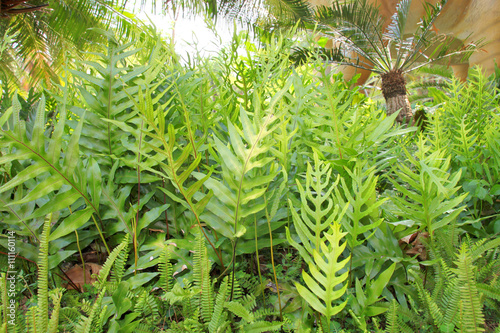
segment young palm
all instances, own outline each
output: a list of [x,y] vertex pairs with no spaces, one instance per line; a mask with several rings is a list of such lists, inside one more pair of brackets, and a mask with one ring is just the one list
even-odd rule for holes
[[441,0],[435,5],[425,3],[425,15],[421,19],[416,32],[408,37],[404,35],[411,2],[411,0],[403,0],[398,4],[396,12],[392,17],[388,28],[384,27],[384,20],[379,13],[378,8],[368,4],[366,0],[362,0],[346,2],[336,0],[331,7],[322,6],[311,11],[310,16],[302,18],[311,25],[316,25],[318,30],[327,37],[333,39],[333,49],[324,51],[329,60],[341,64],[371,71],[381,76],[382,82],[382,92],[386,102],[388,116],[400,110],[397,120],[401,122],[408,121],[412,115],[411,107],[407,96],[405,74],[420,67],[445,58],[457,55],[463,56],[463,61],[478,47],[473,44],[464,45],[456,42],[454,38],[440,34],[434,28],[433,24],[448,0]]

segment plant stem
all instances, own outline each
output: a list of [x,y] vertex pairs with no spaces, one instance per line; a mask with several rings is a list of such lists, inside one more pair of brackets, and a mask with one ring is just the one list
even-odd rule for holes
[[79,236],[77,230],[75,230],[76,239],[76,243],[78,248],[79,253],[82,263],[83,269],[84,275],[83,273],[84,281],[84,286],[86,283],[86,275],[85,264],[83,256],[79,242]]
[[[282,308],[280,293],[279,286],[277,278],[276,269],[274,261],[274,257],[273,242],[271,223],[271,218],[268,213],[267,208],[267,204],[266,206],[266,218],[268,226],[270,239],[271,261],[271,262],[273,269],[273,273],[277,292],[279,305],[280,317],[280,321],[283,321]],[[267,203],[267,198],[265,194],[264,193],[264,198]]]
[[[263,284],[260,266],[259,252],[258,245],[257,225],[257,219],[255,215],[254,216],[254,236],[255,240],[256,256],[257,269],[258,271],[260,285],[262,285]],[[265,293],[262,293],[264,301],[264,307],[266,303],[265,294]]]

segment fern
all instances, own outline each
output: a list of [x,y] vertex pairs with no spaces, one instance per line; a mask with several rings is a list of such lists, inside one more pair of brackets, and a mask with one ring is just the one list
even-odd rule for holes
[[61,326],[63,329],[63,331],[74,331],[74,329],[78,323],[80,319],[81,314],[79,310],[73,307],[64,307],[60,309],[60,311],[59,315],[61,319]]
[[256,299],[254,295],[247,295],[243,298],[235,301],[226,302],[226,306],[229,311],[241,318],[237,326],[241,332],[252,332],[256,333],[277,331],[281,329],[283,322],[266,320],[266,318],[276,314],[266,309],[256,310]]
[[171,291],[173,283],[172,278],[172,265],[170,261],[171,256],[170,255],[171,250],[167,244],[164,244],[164,247],[161,252],[159,260],[159,264],[158,264],[160,272],[160,286],[163,290],[167,292]]
[[[155,195],[155,191],[151,191],[141,197],[141,201],[130,205],[130,207],[126,207],[130,198],[133,185],[127,184],[121,187],[117,187],[117,171],[120,165],[120,161],[116,161],[109,172],[107,186],[102,186],[102,199],[101,206],[105,206],[103,216],[106,221],[110,221],[106,227],[106,231],[109,236],[119,232],[126,232],[132,237],[139,230],[146,228],[152,223],[168,208],[169,204],[159,205],[153,205],[154,200],[150,199]],[[133,225],[134,221],[137,217],[137,212],[142,210],[147,205],[152,207],[149,211],[141,216],[136,222],[135,229]],[[119,221],[122,223],[115,223],[114,219]]]
[[[218,138],[214,138],[217,153],[216,160],[220,163],[222,170],[222,179],[209,178],[205,184],[215,195],[207,205],[208,212],[204,214],[204,220],[216,231],[230,240],[232,244],[232,257],[233,273],[235,268],[238,242],[247,232],[246,226],[250,224],[251,219],[256,214],[263,211],[267,204],[264,195],[270,183],[277,175],[277,166],[269,155],[269,151],[272,145],[271,134],[280,126],[277,122],[282,112],[286,111],[285,107],[280,108],[275,112],[275,107],[291,86],[291,79],[285,85],[270,101],[266,115],[262,117],[256,112],[252,122],[243,108],[240,109],[240,120],[242,125],[241,129],[229,122],[228,127],[230,148]],[[199,179],[204,179],[202,174],[194,174]],[[233,297],[233,289],[231,285],[231,300]]]
[[499,179],[498,164],[500,153],[498,146],[498,116],[496,110],[497,106],[495,100],[498,90],[481,74],[479,69],[475,68],[471,70],[467,84],[463,84],[454,79],[444,92],[434,90],[430,91],[438,105],[429,121],[430,139],[433,145],[451,157],[451,170],[461,170],[463,175],[460,183],[469,194],[466,201],[470,208],[470,214],[477,219],[482,216],[483,211],[488,211],[493,204],[494,196],[488,191],[497,184]]
[[274,322],[265,321],[261,320],[244,326],[244,328],[242,332],[254,333],[273,332],[277,332],[281,329],[283,324],[280,322],[272,321]]
[[[238,128],[233,124],[229,122],[230,145],[232,149],[228,148],[220,139],[214,138],[217,149],[218,159],[222,168],[222,181],[211,178],[207,180],[206,185],[215,195],[207,207],[209,213],[204,214],[204,218],[217,232],[234,241],[245,234],[248,217],[263,210],[266,204],[262,199],[268,185],[273,180],[277,173],[276,166],[272,162],[272,158],[266,155],[271,146],[270,140],[265,140],[277,127],[276,116],[271,113],[267,115],[261,128],[256,127],[257,118],[252,123],[245,111],[240,109],[240,118],[243,129]],[[260,174],[259,181],[253,179]],[[258,172],[266,169],[267,173]],[[287,90],[283,89],[281,95]],[[203,176],[194,174],[199,178]],[[275,98],[271,103],[276,103]]]
[[99,295],[93,304],[87,317],[82,315],[80,320],[75,329],[75,333],[89,333],[98,332],[101,330],[102,324],[101,320],[98,319],[101,312],[102,311],[101,306],[102,300],[104,296],[106,290],[105,286],[100,289]]
[[208,323],[208,329],[209,333],[224,332],[224,328],[227,327],[227,313],[223,312],[225,303],[228,296],[228,278],[226,277],[222,282],[220,286],[219,291],[215,300],[214,311],[210,320]]
[[[131,67],[125,66],[128,60],[141,49],[130,49],[134,42],[130,42],[122,45],[110,31],[94,30],[108,39],[108,44],[102,52],[96,53],[96,61],[83,61],[91,70],[91,74],[78,70],[70,70],[73,74],[84,82],[80,88],[80,92],[88,108],[93,112],[89,114],[85,125],[86,129],[81,142],[83,150],[86,154],[96,156],[101,167],[109,170],[112,164],[110,158],[105,158],[98,156],[104,152],[109,156],[120,156],[126,152],[126,148],[120,142],[121,137],[126,132],[109,122],[103,122],[102,119],[112,120],[117,119],[125,121],[136,115],[128,110],[134,105],[127,95],[137,94],[139,86],[135,81],[148,69],[148,65]],[[75,107],[71,110],[80,117],[83,110]]]
[[482,307],[479,294],[477,290],[475,276],[474,267],[469,249],[466,244],[462,244],[457,261],[456,262],[457,268],[453,270],[457,275],[458,283],[459,281],[458,287],[460,291],[461,317],[460,329],[465,332],[484,332],[484,316],[482,311]]
[[36,332],[37,330],[37,315],[38,307],[36,306],[32,306],[34,307],[30,307],[26,313],[26,323],[27,331],[30,332]]
[[127,233],[124,238],[120,244],[111,252],[106,261],[102,267],[100,271],[96,281],[95,286],[99,292],[104,289],[107,282],[108,275],[109,275],[112,268],[115,262],[119,258],[122,251],[127,248],[129,241],[129,236]]
[[402,181],[410,185],[410,189],[391,179],[394,186],[405,197],[395,196],[390,197],[392,201],[399,209],[393,213],[414,221],[422,230],[427,230],[432,238],[435,230],[449,224],[456,219],[465,206],[456,207],[466,198],[467,194],[455,195],[459,188],[457,184],[461,176],[461,171],[449,173],[450,157],[445,157],[444,152],[439,150],[431,152],[431,147],[426,145],[426,140],[420,136],[418,143],[418,150],[414,156],[405,150],[406,157],[413,167],[401,164],[399,170],[396,174]]
[[345,177],[340,178],[342,186],[337,186],[335,189],[336,198],[341,208],[347,204],[350,205],[345,214],[348,219],[344,219],[342,224],[347,233],[347,241],[351,252],[356,246],[360,245],[367,239],[374,235],[374,231],[362,240],[358,240],[359,236],[377,228],[384,220],[379,218],[379,207],[388,199],[377,200],[376,187],[379,179],[375,175],[375,166],[369,168],[365,168],[367,161],[357,161],[352,171],[347,168],[344,168],[349,176],[351,186],[348,186]]
[[61,304],[61,299],[64,292],[64,289],[58,289],[60,288],[53,290],[50,295],[51,299],[52,299],[53,307],[50,320],[49,322],[48,331],[50,333],[57,333],[58,331],[59,319],[59,315]]
[[[148,125],[153,131],[145,133],[152,139],[160,142],[161,147],[157,146],[154,142],[145,142],[146,146],[150,148],[156,155],[150,154],[146,156],[148,159],[161,160],[159,164],[163,172],[159,172],[152,168],[148,167],[148,170],[166,179],[170,179],[176,190],[180,192],[184,200],[180,199],[176,194],[164,188],[159,188],[174,201],[180,203],[192,212],[200,229],[217,255],[222,267],[224,267],[221,255],[206,234],[201,225],[200,216],[213,194],[210,190],[207,194],[199,192],[205,181],[210,177],[210,173],[197,181],[191,184],[186,189],[185,185],[188,179],[201,162],[201,155],[194,152],[196,158],[192,162],[188,160],[193,150],[193,145],[187,145],[181,149],[176,145],[176,130],[173,124],[166,126],[165,121],[166,114],[162,105],[156,105],[151,97],[150,91],[146,88],[146,93],[142,102],[136,103],[136,106]],[[176,150],[181,150],[180,154],[177,154]],[[187,168],[183,168],[187,163]]]
[[[39,275],[38,284],[38,298],[36,327],[44,331],[49,331],[49,325],[48,296],[49,295],[48,286],[48,273],[49,275],[48,258],[49,244],[50,228],[56,216],[50,214],[45,218],[42,236],[40,242],[40,250],[38,260]],[[55,324],[57,327],[57,322]]]
[[[443,332],[453,332],[457,330],[465,332],[484,332],[485,326],[484,306],[493,301],[493,308],[497,307],[495,300],[499,300],[497,278],[490,278],[497,276],[500,271],[500,260],[495,257],[500,241],[496,239],[487,241],[483,239],[473,242],[467,235],[462,242],[461,247],[457,248],[457,241],[450,244],[455,250],[451,253],[452,258],[448,258],[449,252],[443,249],[450,246],[444,243],[449,239],[449,234],[455,234],[457,226],[453,224],[437,230],[434,239],[428,243],[429,254],[434,264],[427,269],[435,274],[426,274],[427,284],[426,288],[420,274],[412,270],[408,271],[413,278],[413,284],[417,290],[419,301],[413,306],[415,313],[420,314],[420,319],[409,319],[413,322],[420,322],[424,325],[431,325]],[[401,315],[403,311],[400,307],[397,314]],[[478,272],[479,266],[482,273]],[[400,315],[397,320],[402,320]]]
[[198,233],[196,239],[196,248],[194,256],[194,273],[193,271],[194,286],[198,287],[200,291],[199,305],[201,320],[206,323],[210,322],[214,309],[214,304],[213,293],[210,276],[211,264],[208,259],[207,249],[205,245],[204,239],[201,233]]
[[115,262],[113,264],[113,269],[111,272],[111,281],[115,283],[115,284],[119,284],[121,282],[125,272],[125,264],[126,264],[129,253],[128,248],[128,238],[129,238],[128,234],[126,235],[122,241],[126,243],[125,247],[121,250],[116,258]]
[[[306,188],[304,188],[297,179],[296,183],[300,193],[301,203],[300,215],[292,208],[292,216],[297,233],[301,241],[301,244],[297,243],[290,235],[289,229],[287,227],[287,238],[290,244],[298,250],[300,254],[304,259],[306,263],[310,264],[314,262],[313,256],[314,250],[321,251],[321,245],[324,240],[324,235],[333,223],[341,221],[349,206],[346,202],[342,208],[335,204],[332,195],[334,188],[338,185],[339,179],[329,186],[332,171],[328,165],[321,161],[316,153],[314,155],[315,169],[308,162],[306,177]],[[289,199],[289,206],[293,208],[293,203]],[[309,208],[309,203],[313,205],[313,209]]]
[[409,272],[414,276],[415,280],[415,284],[417,287],[418,293],[422,303],[425,305],[425,309],[429,312],[432,318],[438,326],[442,325],[444,318],[442,311],[438,306],[436,302],[432,298],[428,291],[424,289],[423,282],[420,278],[413,270]]
[[389,310],[386,315],[387,324],[385,333],[412,333],[415,331],[409,327],[406,323],[399,318],[398,313],[400,308],[396,300],[392,300]]
[[[237,279],[233,279],[231,275],[225,277],[221,283],[216,294],[213,290],[213,283],[209,275],[210,265],[207,255],[207,250],[203,236],[199,232],[196,239],[196,245],[194,263],[193,284],[186,280],[183,282],[184,288],[178,283],[162,298],[172,304],[181,303],[184,320],[176,325],[171,326],[170,332],[185,332],[191,329],[200,332],[230,332],[230,324],[240,332],[254,332],[275,331],[280,329],[283,323],[275,321],[269,322],[268,317],[277,313],[261,309],[256,309],[256,300],[254,295],[250,294],[243,295],[243,291],[239,284]],[[231,282],[233,286],[233,301],[228,301]],[[227,317],[230,312],[240,319],[234,321]],[[249,291],[253,290],[256,286],[249,286]]]
[[[18,186],[29,183],[34,180],[36,185],[26,194],[19,190],[15,201],[9,204],[17,206],[45,198],[50,198],[47,202],[24,219],[29,220],[59,212],[83,198],[87,207],[67,216],[52,229],[50,240],[58,239],[83,226],[95,214],[99,219],[99,210],[91,196],[87,194],[86,176],[79,155],[79,141],[82,130],[84,115],[70,136],[67,146],[63,145],[63,137],[67,112],[65,104],[61,105],[59,117],[50,140],[45,137],[44,132],[46,125],[45,119],[46,103],[43,94],[38,106],[31,136],[29,140],[26,129],[26,122],[20,120],[20,114],[21,108],[16,94],[13,98],[12,126],[0,129],[0,147],[9,153],[0,158],[0,166],[8,163],[19,162],[22,166],[27,159],[31,160],[21,172],[0,187],[0,194]],[[22,218],[20,222],[14,223],[20,228],[26,227],[36,237],[34,232]],[[100,229],[96,223],[97,229],[105,245],[106,244]],[[15,214],[15,209],[9,208],[10,212]],[[52,267],[58,262],[51,262]]]
[[[314,262],[309,263],[309,270],[311,275],[303,271],[302,276],[305,282],[306,287],[296,282],[295,284],[300,295],[314,309],[325,316],[328,322],[347,305],[347,300],[338,305],[334,305],[337,301],[345,292],[347,288],[347,284],[341,284],[347,279],[348,271],[338,276],[337,275],[344,267],[350,259],[350,256],[342,261],[338,262],[339,257],[346,247],[346,243],[340,244],[341,239],[347,234],[340,231],[340,224],[335,221],[331,228],[331,234],[326,232],[320,243],[319,249],[314,249],[312,255]],[[341,288],[337,289],[340,284]]]
[[159,316],[159,312],[158,305],[154,296],[150,294],[150,292],[144,289],[139,295],[138,299],[136,301],[134,308],[134,312],[138,313],[145,317],[150,316],[153,318],[157,318]]

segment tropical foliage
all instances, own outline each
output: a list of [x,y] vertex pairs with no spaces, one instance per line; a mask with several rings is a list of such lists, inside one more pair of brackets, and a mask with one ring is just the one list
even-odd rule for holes
[[[398,120],[408,122],[412,116],[412,111],[407,94],[405,74],[421,67],[440,60],[454,56],[461,56],[465,61],[479,46],[481,41],[475,41],[464,46],[457,42],[454,37],[439,33],[434,27],[434,23],[448,1],[444,0],[438,1],[436,5],[424,3],[424,16],[419,19],[418,27],[413,34],[407,35],[407,26],[412,0],[403,0],[398,2],[395,13],[392,17],[387,27],[377,7],[365,0],[353,1],[342,1],[336,0],[329,6],[320,6],[307,12],[301,19],[309,25],[322,33],[323,39],[332,39],[330,48],[320,48],[322,57],[342,65],[368,70],[381,76],[382,93],[386,101],[388,116],[400,110]],[[297,48],[295,58],[301,59],[304,53],[309,53],[309,49]]]
[[289,53],[296,44],[292,35],[274,35],[255,45],[239,34],[214,57],[181,61],[168,42],[159,38],[154,29],[139,30],[123,36],[110,29],[93,29],[103,43],[96,46],[91,58],[62,67],[59,82],[28,94],[5,92],[0,118],[0,248],[0,332],[93,332],[433,332],[492,332],[500,330],[500,217],[500,124],[498,83],[474,70],[466,85],[455,80],[441,89],[430,87],[427,102],[417,106],[427,111],[427,121],[419,128],[398,124],[398,111],[388,116],[382,106],[345,82],[340,74],[328,74],[317,56],[295,67]]

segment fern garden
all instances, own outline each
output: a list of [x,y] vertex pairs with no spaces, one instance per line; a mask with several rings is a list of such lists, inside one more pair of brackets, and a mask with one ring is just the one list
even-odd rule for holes
[[292,35],[272,35],[252,44],[242,33],[216,55],[182,60],[171,43],[151,28],[122,35],[111,29],[93,29],[100,44],[82,60],[67,58],[58,79],[27,91],[13,89],[4,82],[0,118],[0,254],[0,332],[500,332],[500,118],[498,77],[485,77],[478,68],[472,69],[466,84],[451,78],[445,85],[425,88],[426,99],[412,103],[426,112],[427,120],[414,126],[396,122],[397,113],[387,116],[378,94],[367,95],[337,74],[330,73],[318,55],[296,66],[289,55],[296,44]]

